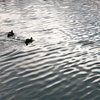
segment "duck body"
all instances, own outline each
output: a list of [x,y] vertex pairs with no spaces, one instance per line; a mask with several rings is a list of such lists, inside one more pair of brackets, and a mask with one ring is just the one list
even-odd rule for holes
[[30,39],[26,39],[25,42],[26,45],[28,45],[28,44],[33,42],[33,38],[31,37]]
[[10,33],[9,31],[7,37],[11,37],[14,36],[13,30],[12,29]]

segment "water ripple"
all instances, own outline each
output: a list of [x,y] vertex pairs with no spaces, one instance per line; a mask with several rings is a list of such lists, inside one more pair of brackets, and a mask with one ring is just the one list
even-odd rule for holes
[[[14,1],[9,0],[7,1],[3,0],[0,4],[0,18],[1,26],[0,28],[2,32],[0,32],[0,74],[0,100],[100,100],[100,37],[99,22],[100,16],[99,12],[100,4],[98,0],[89,0],[91,1],[85,0],[68,0],[70,1],[62,0],[32,0],[27,1],[23,0],[19,1],[14,0]],[[7,31],[12,29],[16,32],[16,37],[7,39]],[[27,46],[24,44],[24,40],[31,36],[34,38],[34,42]]]

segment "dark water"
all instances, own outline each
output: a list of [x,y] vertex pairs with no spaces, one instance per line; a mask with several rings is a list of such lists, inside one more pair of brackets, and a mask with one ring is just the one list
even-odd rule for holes
[[[0,0],[0,100],[100,100],[100,0],[42,0]],[[27,46],[24,43],[24,39],[33,37],[35,41]],[[7,38],[7,32],[11,30],[14,30],[16,36],[12,38]]]

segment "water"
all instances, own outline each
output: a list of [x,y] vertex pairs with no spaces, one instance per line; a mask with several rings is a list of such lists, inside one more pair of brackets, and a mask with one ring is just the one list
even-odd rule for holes
[[[0,0],[0,100],[100,100],[100,0]],[[27,46],[25,45],[24,40],[31,37],[33,37],[35,41]],[[15,33],[15,37],[11,38],[7,38],[7,33],[12,29]]]

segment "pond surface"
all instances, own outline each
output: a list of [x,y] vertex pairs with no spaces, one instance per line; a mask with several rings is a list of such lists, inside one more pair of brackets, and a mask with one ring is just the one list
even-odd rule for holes
[[[0,0],[0,100],[100,100],[100,0]],[[29,37],[33,37],[34,41],[27,46],[26,46],[24,42],[26,38],[31,38]],[[7,39],[7,32],[12,31],[10,30],[14,30],[15,36]]]

